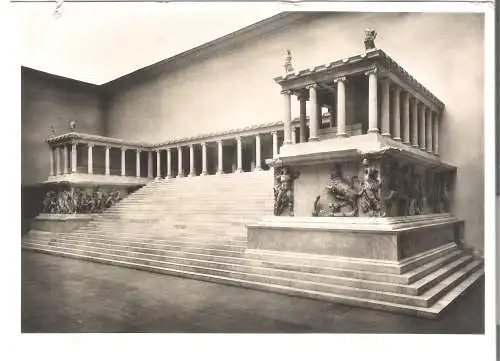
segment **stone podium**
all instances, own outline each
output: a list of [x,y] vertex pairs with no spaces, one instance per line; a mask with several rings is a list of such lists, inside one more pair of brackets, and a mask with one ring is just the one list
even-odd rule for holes
[[[465,249],[463,239],[464,221],[450,214],[456,168],[442,161],[439,154],[440,125],[444,104],[440,101],[387,55],[372,45],[361,54],[301,71],[289,71],[275,80],[281,87],[285,102],[284,123],[285,139],[278,155],[267,161],[275,173],[275,213],[248,227],[248,246],[246,257],[260,260],[277,268],[324,275],[329,274],[342,275],[327,292],[339,302],[430,317],[435,317],[462,292],[483,275],[482,261]],[[296,95],[300,103],[300,142],[291,142],[291,95]],[[309,100],[309,117],[305,110]],[[324,115],[325,107],[329,112],[326,120]]]

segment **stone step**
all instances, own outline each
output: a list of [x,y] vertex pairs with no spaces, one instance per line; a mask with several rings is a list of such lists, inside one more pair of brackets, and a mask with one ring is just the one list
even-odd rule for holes
[[98,242],[103,244],[108,243],[112,244],[133,245],[138,245],[142,247],[157,246],[161,245],[162,247],[169,246],[176,246],[181,249],[194,247],[194,248],[231,251],[242,253],[246,247],[246,242],[227,240],[203,241],[198,239],[177,237],[173,238],[156,239],[140,238],[137,237],[132,240],[130,238],[126,239],[115,237],[96,237],[80,235],[81,236],[76,236],[71,233],[54,235],[49,232],[44,232],[34,235],[23,237],[23,242],[29,242],[34,240],[51,241],[57,242],[66,240],[75,242],[81,244],[91,241]]
[[378,261],[355,258],[337,257],[287,252],[281,252],[252,249],[246,249],[246,257],[264,262],[271,265],[291,264],[298,265],[302,267],[309,267],[351,269],[373,272],[379,272],[399,275],[408,272],[439,258],[456,250],[457,246],[453,241],[442,246],[407,259],[403,263],[395,265],[394,262],[384,261]]
[[[420,295],[424,289],[429,289],[448,275],[451,271],[463,266],[473,259],[470,255],[462,257],[452,268],[448,267],[448,272],[435,272],[432,276],[428,276],[425,281],[417,284],[409,285],[396,284],[388,282],[382,282],[304,272],[277,269],[248,264],[243,257],[217,257],[213,256],[209,259],[201,257],[194,253],[165,251],[160,249],[150,252],[140,248],[133,248],[90,242],[83,245],[69,242],[60,242],[49,245],[72,250],[88,251],[94,254],[104,254],[116,256],[130,257],[143,262],[162,262],[170,267],[183,266],[188,266],[206,268],[214,268],[219,270],[240,272],[244,273],[283,278],[316,283],[322,283],[330,285],[344,286],[385,292],[398,293],[409,295]],[[44,245],[32,241],[31,245]]]
[[423,317],[435,318],[439,313],[443,309],[478,279],[483,276],[484,272],[480,267],[481,261],[476,261],[459,272],[460,276],[453,275],[445,279],[426,293],[428,295],[418,297],[406,296],[410,299],[429,299],[439,293],[443,298],[430,307],[421,307],[410,304],[364,298],[367,293],[361,293],[363,297],[350,296],[348,295],[294,287],[295,282],[269,283],[270,277],[265,277],[261,283],[256,279],[246,279],[236,272],[220,272],[216,270],[215,274],[208,273],[206,269],[203,273],[185,269],[181,270],[149,264],[136,263],[133,259],[127,260],[120,260],[109,258],[105,255],[100,255],[92,257],[62,250],[52,247],[26,247],[26,249],[32,249],[58,255],[83,259],[115,265],[119,265],[139,269],[222,283],[251,288],[328,301],[372,308],[376,309],[417,315]]

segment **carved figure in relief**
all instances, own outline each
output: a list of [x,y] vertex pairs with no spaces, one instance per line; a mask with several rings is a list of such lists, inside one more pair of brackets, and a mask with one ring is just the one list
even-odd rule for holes
[[117,190],[106,191],[98,189],[90,193],[79,189],[72,189],[74,190],[52,191],[47,192],[42,203],[42,213],[49,213],[70,214],[75,213],[99,213],[117,203],[122,198],[121,193]]
[[360,185],[357,177],[355,176],[349,180],[343,177],[340,165],[339,164],[335,164],[331,174],[329,183],[325,186],[329,195],[333,201],[329,203],[326,209],[321,209],[319,202],[321,196],[317,196],[313,206],[312,216],[324,217],[345,216],[358,216],[358,206],[357,201],[359,197],[359,191]]
[[73,132],[75,131],[76,126],[76,122],[74,121],[70,121],[70,131]]
[[364,179],[362,183],[362,187],[360,195],[360,207],[364,214],[373,217],[378,217],[382,216],[381,203],[380,195],[381,183],[379,179],[379,172],[376,167],[368,166],[367,160],[363,160],[363,164],[367,166],[364,172]]
[[277,216],[281,215],[286,207],[288,207],[290,216],[293,216],[293,181],[298,178],[298,174],[290,174],[287,167],[283,167],[281,170],[279,175],[275,177],[274,197],[275,197],[274,211],[274,215]]
[[365,50],[368,50],[375,49],[375,39],[377,35],[376,31],[371,29],[367,29],[366,31],[365,29],[365,41],[364,39]]

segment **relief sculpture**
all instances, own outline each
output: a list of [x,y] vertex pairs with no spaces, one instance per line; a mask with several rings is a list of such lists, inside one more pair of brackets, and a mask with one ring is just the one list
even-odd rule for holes
[[99,213],[110,207],[122,199],[121,194],[119,190],[109,190],[111,191],[97,189],[91,192],[79,189],[74,189],[73,191],[69,190],[57,191],[52,190],[47,192],[42,203],[42,213],[65,214]]
[[345,216],[358,216],[358,206],[357,202],[359,195],[359,182],[356,176],[348,180],[342,176],[341,168],[339,164],[336,164],[330,176],[330,180],[326,187],[328,194],[332,200],[328,205],[326,209],[321,209],[319,202],[320,196],[317,197],[314,204],[312,215],[322,217]]
[[377,168],[373,166],[369,166],[367,161],[365,159],[363,163],[366,167],[364,171],[364,178],[362,182],[362,188],[360,194],[360,201],[359,205],[363,213],[368,216],[373,217],[379,217],[384,216],[381,206],[381,199],[380,194],[381,186],[381,182],[379,179],[379,172]]
[[[294,198],[293,191],[293,181],[300,175],[297,173],[291,174],[286,166],[279,170],[279,175],[275,177],[274,198],[275,199],[274,206],[274,216],[280,216],[288,206],[288,212],[289,216],[294,216],[293,202]],[[276,168],[277,170],[280,168]]]

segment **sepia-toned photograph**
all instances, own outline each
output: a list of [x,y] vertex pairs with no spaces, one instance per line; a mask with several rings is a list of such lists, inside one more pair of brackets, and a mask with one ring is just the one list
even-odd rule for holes
[[21,333],[130,333],[485,334],[485,243],[490,241],[485,231],[485,13],[479,12],[300,11],[293,8],[249,11],[232,7],[209,11],[172,11],[174,4],[147,4],[140,12],[128,5],[82,4],[59,2],[48,5],[13,3],[20,25],[22,241],[21,262]]

